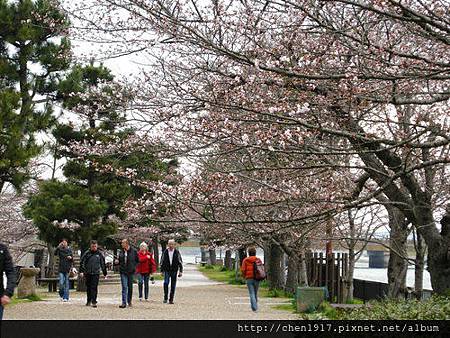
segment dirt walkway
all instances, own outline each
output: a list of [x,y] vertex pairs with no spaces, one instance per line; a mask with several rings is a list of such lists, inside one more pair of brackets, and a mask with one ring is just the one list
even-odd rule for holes
[[96,319],[100,320],[131,319],[159,320],[178,319],[299,319],[296,315],[285,311],[274,309],[273,306],[281,303],[285,303],[287,299],[267,298],[259,299],[260,312],[254,313],[250,309],[248,296],[246,287],[233,286],[212,281],[204,276],[192,265],[187,265],[183,277],[178,282],[174,305],[163,304],[163,298],[162,281],[156,281],[156,284],[150,286],[150,302],[139,302],[137,286],[135,283],[133,298],[134,306],[131,308],[121,309],[117,307],[121,302],[121,290],[119,284],[107,284],[99,286],[98,308],[85,307],[85,293],[71,292],[71,301],[63,304],[56,293],[44,293],[45,301],[21,303],[11,306],[5,309],[4,319]]

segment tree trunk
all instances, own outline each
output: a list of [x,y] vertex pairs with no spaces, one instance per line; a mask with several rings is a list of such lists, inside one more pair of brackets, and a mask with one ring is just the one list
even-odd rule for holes
[[406,278],[408,266],[408,261],[404,258],[408,256],[407,249],[407,238],[409,233],[408,224],[403,213],[395,207],[389,206],[387,208],[389,216],[390,236],[390,253],[388,265],[388,282],[389,286],[388,291],[388,297],[395,299],[405,299],[406,291]]
[[152,247],[153,247],[153,254],[156,266],[159,268],[160,262],[159,244],[158,241],[159,243],[158,239],[154,239]]
[[268,242],[263,245],[264,259],[264,263],[266,270],[267,278],[268,278],[270,262],[270,243]]
[[167,247],[167,241],[161,241],[160,246],[161,244],[161,256],[162,254],[166,249]]
[[204,246],[200,246],[201,256],[201,262],[207,262],[207,259],[206,250]]
[[357,254],[355,252],[355,247],[358,242],[357,237],[359,236],[356,228],[355,221],[355,217],[352,212],[352,210],[348,210],[349,228],[350,236],[350,240],[347,241],[348,247],[348,267],[347,274],[344,278],[345,284],[344,291],[344,295],[343,299],[344,299],[346,303],[353,303],[354,295],[353,297],[354,291],[354,272]]
[[290,293],[295,293],[296,288],[299,284],[299,257],[294,254],[288,257],[288,272],[287,274],[285,290]]
[[299,265],[299,284],[302,286],[308,286],[309,284],[307,271],[306,258],[306,254],[305,252],[301,255]]
[[54,268],[55,261],[55,257],[54,253],[55,249],[51,244],[47,243],[48,259],[48,266],[47,273],[46,277],[53,277],[55,273]]
[[241,272],[240,274],[241,260],[239,258],[240,254],[239,250],[235,252],[235,258],[236,256],[235,263],[235,281],[238,281],[240,278]]
[[423,286],[423,279],[425,262],[425,258],[426,246],[424,242],[423,237],[418,232],[415,237],[415,248],[416,252],[415,267],[415,276],[414,295],[418,300],[422,300]]
[[440,295],[447,295],[450,291],[450,210],[450,203],[441,221],[441,231],[440,233],[432,231],[437,228],[435,228],[433,217],[431,210],[418,208],[417,213],[421,218],[417,228],[418,233],[423,237],[428,248],[428,256],[427,260],[428,270],[430,274],[433,291]]
[[345,276],[345,293],[344,298],[347,304],[348,303],[352,303],[354,298],[353,296],[354,292],[354,272],[356,260],[356,255],[353,247],[352,246],[349,250],[348,255],[349,263],[347,276]]
[[42,259],[40,267],[39,265],[40,271],[39,275],[41,279],[46,277],[46,269],[49,257],[48,248],[47,250],[43,249],[42,250]]
[[214,249],[209,249],[209,261],[211,265],[216,265],[217,260],[216,257],[216,250]]
[[116,246],[113,251],[113,267],[112,269],[114,273],[119,272],[119,266],[115,264],[116,259],[118,259],[118,249]]
[[269,289],[283,289],[285,284],[284,267],[284,253],[278,245],[274,243],[270,243],[270,256],[268,268],[268,278]]
[[241,265],[243,260],[247,257],[247,253],[245,248],[240,248],[238,252],[239,254],[239,264]]
[[231,271],[233,267],[232,260],[232,253],[229,249],[225,251],[224,265],[226,269]]
[[[77,281],[77,286],[76,291],[83,292],[87,291],[86,290],[86,281],[85,277],[83,278],[80,277],[80,274],[78,274]],[[80,246],[80,264],[81,262],[81,257],[83,257],[83,255],[87,250],[88,249],[84,249],[88,246],[84,246],[82,243]],[[78,270],[80,270],[79,268]]]

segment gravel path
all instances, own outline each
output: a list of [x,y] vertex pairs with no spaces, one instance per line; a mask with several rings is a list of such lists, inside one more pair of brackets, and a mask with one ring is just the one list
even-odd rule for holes
[[174,306],[162,303],[163,298],[162,281],[156,281],[155,285],[150,285],[150,302],[139,302],[137,284],[135,284],[133,298],[134,307],[123,309],[117,308],[121,301],[121,293],[120,284],[105,284],[99,286],[98,308],[85,307],[85,293],[71,292],[71,301],[63,304],[59,299],[57,293],[44,293],[45,301],[21,303],[5,308],[4,319],[90,319],[104,320],[129,319],[161,320],[166,319],[247,319],[255,320],[260,319],[298,319],[298,316],[287,311],[278,310],[273,308],[274,305],[285,303],[287,299],[267,298],[259,298],[259,310],[256,314],[251,311],[246,287],[228,285],[209,280],[192,265],[186,265],[183,277],[178,280]]

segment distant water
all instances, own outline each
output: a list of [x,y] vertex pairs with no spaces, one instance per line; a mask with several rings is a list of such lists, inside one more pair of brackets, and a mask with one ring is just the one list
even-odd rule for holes
[[[363,255],[357,262],[355,267],[354,278],[357,279],[376,281],[387,283],[387,268],[368,268],[369,260],[368,255]],[[410,265],[407,272],[406,283],[408,287],[414,287],[414,282],[415,278],[414,267]],[[423,284],[423,288],[426,289],[432,290],[430,275],[428,271],[424,269]]]
[[[368,268],[369,259],[367,254],[363,254],[356,264],[354,275],[354,279],[360,279],[387,283],[387,268]],[[189,263],[193,264],[200,261],[201,255],[200,247],[179,247],[184,263]],[[414,287],[414,267],[409,265],[406,282],[408,287]],[[424,278],[423,285],[424,289],[432,289],[429,272],[425,270],[424,273]],[[225,254],[225,250],[216,249],[216,257],[224,259]],[[263,250],[257,248],[257,256],[264,260],[264,255]],[[234,259],[235,255],[233,250],[232,256]]]

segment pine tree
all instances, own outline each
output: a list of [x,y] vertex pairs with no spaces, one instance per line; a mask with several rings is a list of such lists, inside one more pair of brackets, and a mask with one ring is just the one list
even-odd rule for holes
[[[134,184],[124,177],[115,173],[126,168],[136,171],[136,179],[157,181],[163,179],[174,162],[166,163],[158,159],[153,153],[137,149],[130,149],[125,154],[87,152],[82,155],[71,148],[73,142],[93,147],[100,144],[106,148],[110,145],[120,143],[137,132],[133,128],[126,128],[125,113],[129,93],[115,81],[107,67],[90,65],[84,66],[76,65],[59,85],[58,98],[64,102],[64,107],[76,116],[76,123],[59,123],[53,133],[59,148],[57,155],[66,160],[63,171],[66,180],[62,182],[55,179],[41,182],[39,186],[39,193],[30,197],[24,212],[39,229],[40,238],[53,244],[57,244],[61,237],[66,237],[76,242],[81,250],[86,250],[89,239],[96,239],[102,244],[107,244],[109,236],[117,232],[118,220],[127,217],[122,208],[127,198],[138,198],[146,193],[145,188]],[[135,226],[145,226],[151,224],[149,219]],[[66,222],[68,226],[60,226]]]
[[67,35],[69,24],[67,17],[58,7],[57,1],[41,0],[36,1],[26,0],[13,1],[0,0],[0,192],[8,181],[18,190],[29,178],[29,164],[31,159],[40,153],[41,148],[36,140],[36,133],[46,130],[55,122],[52,106],[55,98],[59,74],[70,67],[70,45]]
[[[61,182],[56,179],[40,182],[39,193],[31,196],[24,211],[39,229],[40,238],[56,245],[62,236],[70,238],[79,244],[82,250],[86,248],[90,239],[96,238],[100,240],[115,232],[116,226],[108,217],[112,215],[123,218],[123,214],[120,210],[124,200],[130,193],[129,185],[112,174],[97,171],[93,163],[106,164],[109,158],[87,154],[82,158],[70,149],[71,141],[94,145],[98,143],[107,144],[125,136],[127,131],[122,130],[124,122],[122,101],[119,94],[120,89],[114,81],[110,71],[103,66],[97,67],[91,65],[84,67],[76,65],[58,86],[57,98],[62,100],[65,108],[75,115],[78,126],[73,123],[58,123],[53,132],[57,145],[57,157],[67,159],[62,171],[67,181]],[[73,225],[68,227],[62,226],[64,222]]]

